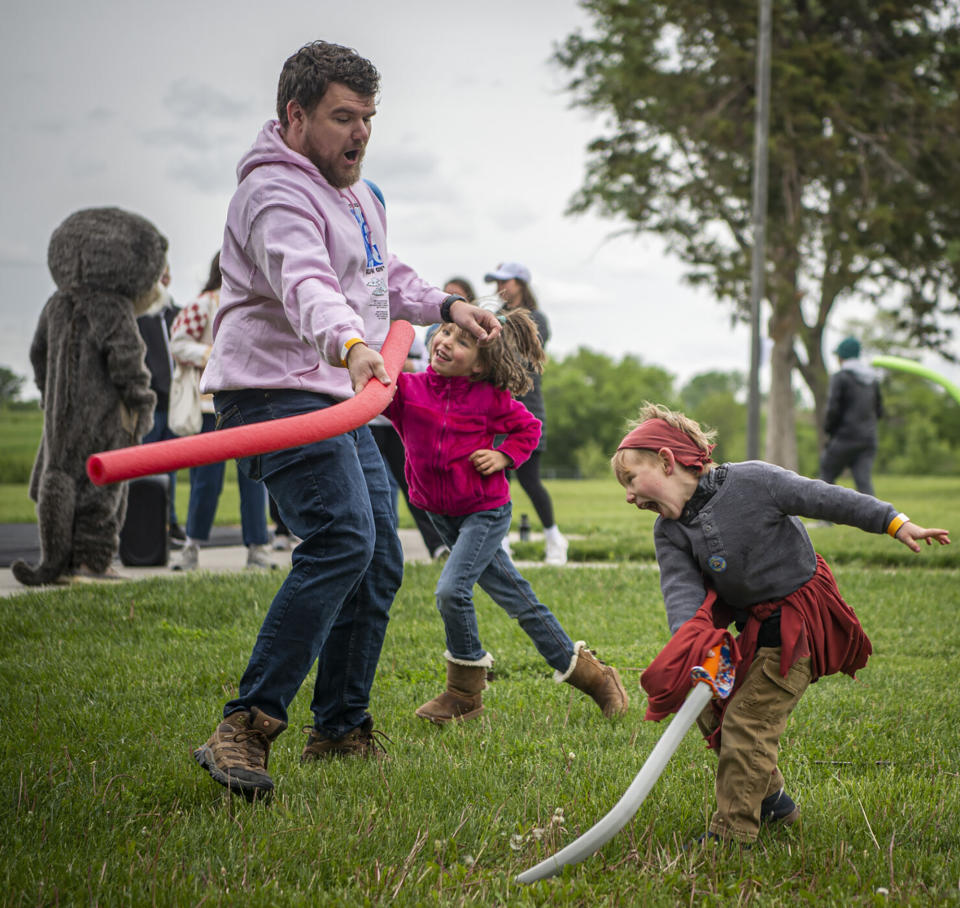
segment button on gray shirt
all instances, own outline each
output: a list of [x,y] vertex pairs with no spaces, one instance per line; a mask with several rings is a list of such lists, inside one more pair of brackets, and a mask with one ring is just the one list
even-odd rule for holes
[[757,603],[778,599],[790,594],[810,580],[816,570],[816,554],[799,516],[854,526],[867,532],[884,533],[898,511],[890,504],[843,487],[808,478],[766,462],[726,463],[726,477],[713,495],[688,522],[659,517],[653,529],[662,590],[671,634],[696,613],[703,601],[707,587],[715,589],[719,597],[735,609],[744,609]]

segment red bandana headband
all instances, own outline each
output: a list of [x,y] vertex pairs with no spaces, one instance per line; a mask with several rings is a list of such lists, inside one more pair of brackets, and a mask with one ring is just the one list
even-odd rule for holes
[[665,420],[654,418],[645,421],[628,433],[618,446],[618,450],[631,449],[647,449],[655,452],[665,447],[671,449],[677,461],[684,466],[701,469],[712,460],[710,455],[716,445],[710,445],[706,451],[697,446],[686,433],[669,425]]

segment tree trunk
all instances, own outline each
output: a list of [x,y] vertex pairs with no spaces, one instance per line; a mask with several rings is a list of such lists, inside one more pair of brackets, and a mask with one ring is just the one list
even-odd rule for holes
[[770,387],[769,391],[765,447],[765,460],[792,470],[797,470],[798,462],[795,420],[795,401],[792,386],[792,377],[796,360],[794,348],[797,326],[800,318],[798,305],[778,306],[774,303],[774,310],[769,320],[768,334],[773,343],[770,362]]
[[795,404],[791,380],[794,360],[793,334],[775,338],[771,358],[771,368],[765,451],[765,460],[792,470],[797,470],[798,462],[795,422]]

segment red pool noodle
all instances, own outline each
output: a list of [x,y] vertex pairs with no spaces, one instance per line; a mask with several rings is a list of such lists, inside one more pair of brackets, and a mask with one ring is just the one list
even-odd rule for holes
[[[87,474],[94,484],[103,485],[142,476],[156,474],[294,447],[336,436],[365,424],[387,406],[395,392],[395,384],[386,387],[374,377],[355,397],[312,413],[93,454],[87,459]],[[381,351],[388,372],[394,380],[402,368],[414,337],[413,327],[406,321],[398,320],[392,324]]]

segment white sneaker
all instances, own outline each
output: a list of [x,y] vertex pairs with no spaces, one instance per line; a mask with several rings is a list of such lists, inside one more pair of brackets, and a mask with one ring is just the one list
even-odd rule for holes
[[267,555],[265,546],[251,545],[248,548],[248,552],[246,564],[246,569],[265,569],[270,570],[274,569],[278,566],[270,561]]
[[512,558],[512,550],[510,541],[509,536],[504,536],[501,542],[501,547],[508,557]]
[[289,535],[283,534],[278,534],[274,536],[272,547],[274,551],[289,551],[291,548],[291,540]]
[[179,558],[172,564],[172,571],[189,571],[198,569],[198,546],[194,543],[187,543],[180,552]]
[[556,538],[549,538],[546,540],[545,555],[545,560],[547,564],[555,566],[561,566],[567,563],[568,542],[566,538],[561,535]]

